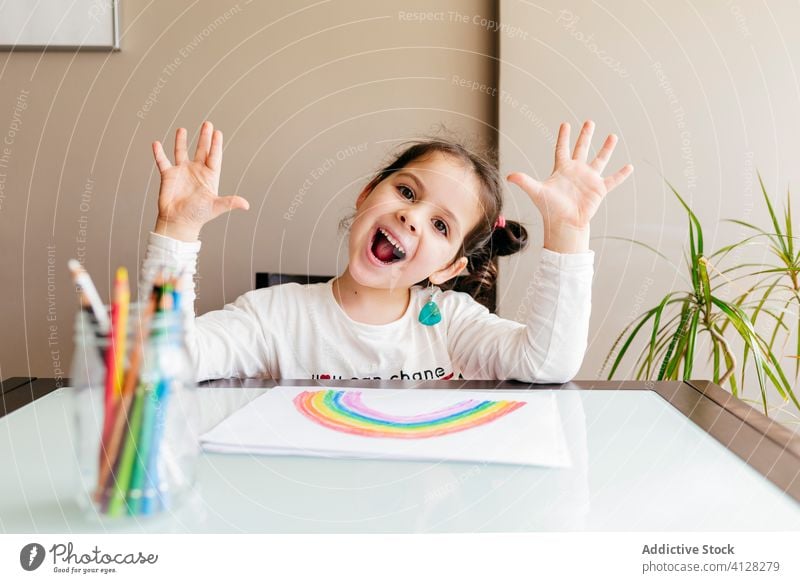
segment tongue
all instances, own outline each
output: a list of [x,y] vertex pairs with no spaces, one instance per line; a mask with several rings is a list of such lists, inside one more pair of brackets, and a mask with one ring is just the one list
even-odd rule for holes
[[373,246],[373,253],[378,259],[384,262],[390,262],[395,259],[394,252],[394,246],[379,232],[376,238],[375,244]]

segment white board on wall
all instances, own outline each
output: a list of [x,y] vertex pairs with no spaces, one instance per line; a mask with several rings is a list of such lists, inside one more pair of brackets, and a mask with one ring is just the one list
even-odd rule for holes
[[64,49],[96,49],[119,50],[119,39],[117,19],[118,11],[118,0],[6,0],[0,3],[0,48],[7,50],[19,50],[49,48]]

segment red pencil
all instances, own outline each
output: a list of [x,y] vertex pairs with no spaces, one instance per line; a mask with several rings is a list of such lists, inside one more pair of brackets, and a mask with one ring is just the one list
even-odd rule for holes
[[[115,409],[119,374],[117,367],[120,360],[117,355],[120,323],[121,308],[119,299],[120,275],[118,270],[114,285],[114,295],[111,307],[111,325],[109,330],[105,361],[106,367],[104,406],[103,444],[107,441],[108,435],[111,429],[114,410]],[[100,458],[102,464],[103,456],[103,451]]]

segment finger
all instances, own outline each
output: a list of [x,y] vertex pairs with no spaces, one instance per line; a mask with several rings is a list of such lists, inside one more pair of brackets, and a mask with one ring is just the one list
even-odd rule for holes
[[542,184],[524,173],[511,173],[507,178],[508,181],[516,185],[526,192],[535,202],[540,199],[542,187]]
[[555,149],[555,166],[556,168],[562,163],[569,159],[569,150],[570,128],[569,123],[561,123]]
[[588,151],[595,125],[591,120],[587,120],[583,125],[575,146],[573,153],[573,159],[579,161],[586,161]]
[[609,192],[618,186],[628,178],[633,172],[633,167],[631,164],[627,164],[611,176],[606,177],[604,180],[606,191]]
[[221,168],[223,135],[221,131],[215,130],[213,134],[210,148],[210,152],[206,163],[209,168],[218,172]]
[[195,154],[194,159],[196,162],[205,163],[208,157],[213,133],[213,126],[210,121],[205,121],[201,127]]
[[218,197],[214,200],[214,215],[215,217],[235,209],[249,210],[249,204],[246,199],[235,195],[230,195],[232,196]]
[[610,134],[606,139],[602,147],[595,158],[590,165],[594,169],[599,172],[602,173],[606,166],[615,148],[618,139],[616,135]]
[[172,165],[166,155],[160,142],[158,141],[152,143],[155,160],[158,168],[162,173],[172,167]]
[[178,128],[177,132],[176,132],[174,157],[176,165],[180,165],[188,160],[187,152],[187,132],[185,128]]

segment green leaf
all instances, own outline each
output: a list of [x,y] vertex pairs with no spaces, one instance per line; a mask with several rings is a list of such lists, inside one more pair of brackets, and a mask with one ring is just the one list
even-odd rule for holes
[[[683,298],[675,298],[672,296],[679,296],[685,292],[671,292],[662,299],[659,305],[637,316],[623,331],[612,346],[601,369],[604,370],[612,356],[616,347],[627,332],[639,319],[644,318],[630,334],[616,358],[613,366],[609,374],[608,379],[610,380],[627,352],[631,344],[641,329],[647,322],[650,318],[654,316],[660,305],[666,300],[666,305],[687,301]],[[643,356],[648,349],[650,345],[648,342],[638,358],[635,367],[640,362]],[[671,319],[665,326],[669,325],[673,321],[678,317],[676,316]]]
[[781,247],[784,252],[786,252],[786,248],[781,228],[775,213],[761,176],[759,171],[757,173],[759,182],[769,213],[771,219],[775,230],[777,242]]
[[630,345],[640,330],[644,325],[655,313],[655,308],[646,313],[644,318],[642,320],[634,329],[628,337],[616,358],[608,377],[609,381],[612,378],[621,361],[628,349]]
[[[734,373],[729,377],[729,381],[731,385],[731,392],[734,397],[738,397],[739,392],[736,381],[735,370]],[[728,354],[723,351],[723,355],[725,359],[727,368],[729,368],[732,366],[733,362],[732,358]]]
[[656,308],[655,316],[651,336],[647,370],[647,379],[650,375],[650,362],[652,362],[652,358],[656,345],[656,339],[659,328],[662,313],[669,299],[671,294],[667,294]]
[[691,323],[688,332],[687,344],[684,365],[684,372],[683,376],[684,380],[690,380],[693,367],[695,347],[697,334],[697,329],[700,313],[700,309],[694,311]]
[[623,241],[635,244],[643,247],[654,253],[663,259],[671,265],[677,268],[677,266],[665,255],[659,251],[655,248],[645,243],[631,238],[615,236],[609,236],[604,236],[592,237],[592,239],[606,239]]
[[741,220],[735,219],[726,219],[726,222],[730,222],[757,231],[763,235],[770,237],[772,237],[773,234],[766,231],[750,223]]
[[695,241],[692,224],[690,223],[689,227],[690,231],[691,251],[691,258],[690,271],[693,289],[697,303],[702,303],[700,287],[699,266],[698,262],[699,256],[695,250]]
[[[663,380],[665,375],[669,376],[668,366],[671,361],[675,347],[685,335],[691,313],[690,304],[686,303],[682,309],[681,321],[675,334],[672,338],[660,368],[657,380]],[[677,354],[680,356],[680,349]]]
[[791,207],[791,202],[790,191],[787,187],[787,203],[785,211],[785,223],[787,242],[788,252],[790,257],[794,259],[794,250],[792,226]]
[[765,236],[765,234],[756,234],[758,235],[753,235],[735,243],[725,246],[719,249],[710,255],[709,254],[709,259],[716,259],[718,256],[721,262],[727,254],[736,249],[742,246],[748,246],[749,242],[755,239]]
[[739,334],[746,346],[748,346],[756,363],[756,372],[760,390],[766,408],[766,399],[765,386],[766,382],[764,370],[764,360],[761,354],[761,348],[758,342],[758,337],[752,327],[746,314],[738,308],[727,303],[712,295],[712,302],[723,311]]
[[[617,347],[630,328],[633,326],[638,319],[647,314],[641,314],[630,323],[622,330],[613,343],[611,348],[606,356],[600,369],[601,374],[606,368],[610,360],[615,353]],[[611,378],[609,375],[609,381]]]
[[795,405],[800,410],[800,405],[792,389],[791,385],[788,381],[778,360],[773,352],[769,349],[768,354],[768,359],[781,381],[780,386],[776,383],[776,388],[785,400],[787,393]]
[[725,222],[733,223],[756,231],[760,234],[752,237],[766,236],[776,247],[776,251],[783,256],[783,252],[777,249],[779,247],[783,247],[783,241],[790,239],[794,241],[794,237],[784,233],[780,228],[777,228],[777,232],[772,232],[766,231],[750,223],[735,219],[726,219]]
[[693,223],[697,233],[697,238],[696,255],[703,255],[703,239],[702,228],[698,219],[691,209],[679,194],[672,184],[667,181],[669,187],[684,207],[688,214],[690,219],[690,229]]
[[[727,268],[721,270],[720,273],[726,275],[734,271],[742,269],[749,267],[762,267],[765,265],[762,263],[745,263],[741,264]],[[737,276],[740,277],[748,277],[753,274],[748,273],[744,276]]]
[[672,337],[676,333],[675,325],[682,315],[679,311],[675,316],[671,317],[666,323],[662,325],[656,345],[655,350],[651,351],[649,343],[643,348],[637,358],[635,366],[638,369],[636,375],[636,379],[651,378],[649,371],[645,376],[645,369],[649,369],[649,365],[658,360],[661,353],[666,349],[667,345]]
[[[730,377],[731,389],[731,394],[736,398],[739,394],[739,390],[736,384],[736,371],[734,370]],[[733,359],[728,353],[723,350],[722,354],[725,358],[725,366],[730,369],[733,365]]]
[[[732,356],[728,353],[714,335],[711,336],[714,341],[716,347],[717,345],[724,359],[726,367],[726,372],[731,369],[732,369],[734,364]],[[728,380],[731,386],[731,392],[733,396],[738,397],[738,387],[735,375],[735,371],[734,369]],[[712,325],[714,331],[721,335],[721,332],[719,327]]]
[[[771,353],[778,333],[781,327],[788,331],[788,327],[783,323],[784,318],[786,314],[786,310],[793,299],[789,298],[785,303],[781,312],[777,317],[773,315],[776,319],[776,324],[772,332],[768,345],[768,349]],[[742,372],[743,376],[745,371],[743,366]],[[745,351],[745,365],[747,354]],[[742,377],[744,380],[744,376]]]
[[703,257],[698,258],[698,265],[700,282],[702,286],[706,317],[706,322],[710,321],[712,311],[711,296],[711,289],[707,269],[707,260]]
[[765,364],[765,369],[764,371],[767,376],[780,395],[784,400],[784,401],[788,400],[787,393],[781,385],[779,380],[769,368]]
[[795,381],[799,380],[798,379],[798,375],[800,372],[800,317],[798,317],[797,322],[796,354],[795,355]]
[[680,338],[680,339],[670,361],[667,366],[665,374],[665,379],[670,380],[677,380],[680,364],[685,358],[689,335],[688,334],[688,326]]
[[720,374],[719,368],[720,362],[720,350],[719,343],[716,338],[712,334],[713,360],[713,381],[715,384],[719,384]]
[[757,318],[765,303],[769,298],[776,285],[778,284],[781,278],[777,277],[766,289],[762,297],[753,313],[751,320],[754,325],[757,319]]
[[[789,329],[787,325],[783,321],[782,316],[785,315],[781,312],[780,316],[771,310],[765,308],[761,311],[765,314],[771,317],[775,322],[775,326],[778,330],[782,329],[784,331],[788,333]],[[772,349],[772,344],[770,344],[770,349]]]

